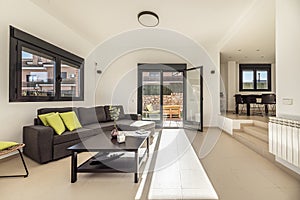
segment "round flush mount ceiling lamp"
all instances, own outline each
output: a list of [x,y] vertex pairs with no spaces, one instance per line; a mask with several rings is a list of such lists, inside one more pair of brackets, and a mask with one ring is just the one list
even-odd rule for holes
[[138,14],[138,20],[140,24],[146,27],[156,27],[159,23],[159,18],[157,14],[151,11],[143,11]]

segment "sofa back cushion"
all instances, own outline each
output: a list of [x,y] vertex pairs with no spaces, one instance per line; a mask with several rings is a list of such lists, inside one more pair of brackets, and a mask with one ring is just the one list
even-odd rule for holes
[[78,110],[79,119],[82,126],[94,123],[98,123],[98,121],[96,113],[95,107],[86,108],[82,107],[79,107]]
[[112,121],[111,117],[110,116],[110,109],[109,111],[110,106],[109,105],[105,105],[107,106],[104,106],[104,108],[106,116],[106,121]]
[[104,122],[108,121],[107,118],[104,106],[99,106],[95,107],[96,114],[98,122]]
[[[54,113],[59,112],[59,113],[73,111],[77,114],[78,114],[77,108],[75,107],[61,107],[59,108],[41,108],[37,110],[37,116],[40,115],[49,113],[54,112]],[[43,125],[42,121],[37,117],[36,121],[35,119],[35,124],[38,125]]]

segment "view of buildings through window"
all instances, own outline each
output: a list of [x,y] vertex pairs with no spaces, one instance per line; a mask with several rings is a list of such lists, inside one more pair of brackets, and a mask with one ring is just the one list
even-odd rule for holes
[[[21,96],[55,96],[55,81],[57,81],[54,76],[56,67],[56,63],[54,58],[45,54],[36,51],[22,46],[22,87]],[[78,67],[71,64],[67,62],[62,60],[60,70],[61,68],[61,80],[57,80],[61,82],[61,97],[78,97],[80,93],[79,88],[79,71]]]

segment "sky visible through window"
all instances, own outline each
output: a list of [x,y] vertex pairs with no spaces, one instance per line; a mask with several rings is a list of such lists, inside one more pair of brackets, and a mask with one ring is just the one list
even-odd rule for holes
[[25,59],[32,59],[33,57],[34,56],[30,53],[23,51],[22,52],[22,58]]
[[254,77],[253,76],[253,71],[243,71],[243,82],[253,82]]
[[257,80],[267,80],[267,71],[257,71]]
[[[253,82],[254,77],[253,77],[254,75],[253,71],[243,71],[243,82]],[[267,80],[267,72],[265,71],[258,71],[257,74],[260,74],[260,80]],[[258,77],[257,78],[258,80]]]

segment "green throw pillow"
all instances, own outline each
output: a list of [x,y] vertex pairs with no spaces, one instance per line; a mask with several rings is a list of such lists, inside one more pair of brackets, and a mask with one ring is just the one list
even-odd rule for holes
[[13,142],[0,141],[0,150],[3,150],[16,145],[19,143]]
[[68,129],[70,131],[72,131],[79,128],[82,128],[82,126],[79,121],[75,112],[73,111],[69,112],[67,112],[61,113],[59,114],[63,121],[65,125]]
[[49,113],[38,115],[39,119],[41,120],[44,125],[45,126],[49,126],[48,121],[47,123],[46,117],[52,115],[56,113],[52,112],[50,113]]
[[60,113],[55,113],[52,115],[50,115],[46,117],[47,122],[49,125],[49,126],[53,128],[58,135],[60,135],[64,132],[66,131],[65,126],[59,114]]

